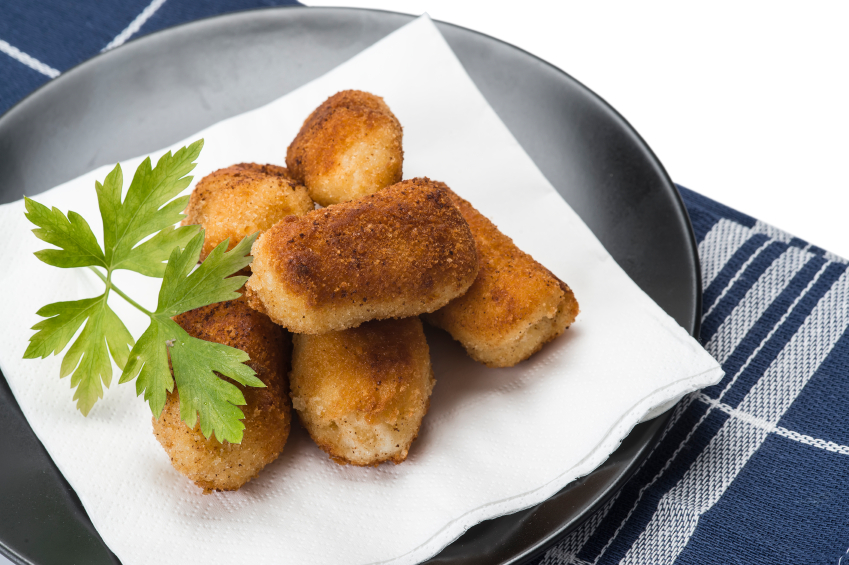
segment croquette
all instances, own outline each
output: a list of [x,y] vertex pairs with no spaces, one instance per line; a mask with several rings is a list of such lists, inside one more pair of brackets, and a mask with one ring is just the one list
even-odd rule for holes
[[472,233],[444,187],[424,178],[398,183],[376,194],[315,211],[303,216],[286,218],[264,233],[253,245],[252,275],[246,286],[250,306],[268,314],[273,321],[296,333],[315,334],[355,327],[368,320],[409,317],[436,310],[467,291],[477,275],[478,261]]
[[182,225],[199,225],[205,229],[205,238],[200,257],[202,261],[221,242],[229,237],[229,251],[246,236],[266,230],[283,218],[290,215],[302,215],[314,209],[314,205],[305,187],[291,178],[286,168],[273,165],[260,165],[252,163],[243,163],[213,172],[198,182],[191,196]]
[[397,464],[405,460],[429,405],[429,398],[435,382],[421,321],[416,317],[398,320],[370,321],[356,328],[317,335],[295,335],[292,363],[291,392],[294,408],[313,439],[336,463],[369,466],[390,460]]
[[401,180],[403,157],[401,125],[382,98],[366,92],[347,90],[333,95],[312,112],[287,150],[286,162],[291,175],[306,186],[312,199],[323,206],[349,201],[376,192]]
[[191,480],[207,494],[211,492],[236,490],[253,478],[268,464],[276,459],[282,451],[289,435],[291,416],[291,403],[288,391],[288,377],[291,343],[289,335],[266,316],[248,307],[246,300],[242,297],[236,300],[209,305],[176,316],[174,320],[193,337],[224,344],[243,350],[250,356],[248,364],[266,386],[265,388],[238,386],[244,395],[247,404],[240,407],[245,416],[243,441],[239,444],[218,441],[213,434],[208,440],[201,432],[199,423],[192,430],[180,418],[179,391],[175,388],[168,396],[164,409],[158,419],[153,417],[154,434],[169,456],[173,467]]
[[424,317],[426,321],[447,331],[464,346],[473,359],[493,367],[509,367],[525,360],[559,335],[573,323],[580,309],[571,288],[527,254],[522,251],[489,220],[466,201],[444,187],[469,225],[475,240],[480,262],[480,268],[475,282],[464,295],[453,300],[446,306]]

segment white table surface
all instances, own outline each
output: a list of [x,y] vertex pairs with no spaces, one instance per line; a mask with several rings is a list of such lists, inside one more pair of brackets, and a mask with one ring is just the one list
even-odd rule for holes
[[480,31],[513,44],[556,65],[602,96],[633,125],[656,153],[674,181],[844,257],[849,257],[849,20],[849,2],[832,1],[810,3],[721,1],[703,4],[651,0],[640,2],[612,1],[588,2],[541,0],[473,2],[466,0],[301,0],[312,6],[354,6],[421,14]]
[[[618,110],[648,142],[676,182],[845,257],[849,255],[849,2],[829,1],[801,3],[723,1],[700,5],[668,1],[632,2],[557,2],[553,0],[474,2],[462,0],[306,0],[307,5],[364,7],[420,14],[480,31],[515,45],[554,64],[588,86]],[[0,565],[12,564],[0,555]]]

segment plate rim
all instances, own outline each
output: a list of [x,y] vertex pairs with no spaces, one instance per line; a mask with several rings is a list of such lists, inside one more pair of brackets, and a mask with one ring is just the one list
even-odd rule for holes
[[[686,227],[686,246],[693,259],[695,291],[691,326],[686,329],[692,337],[698,338],[701,322],[703,287],[697,241],[691,219],[680,192],[660,160],[650,146],[628,120],[605,99],[582,82],[552,63],[518,46],[480,31],[437,19],[431,19],[438,26],[445,26],[480,37],[485,41],[492,41],[519,52],[552,70],[578,86],[597,101],[620,122],[647,155],[666,186]],[[324,12],[333,13],[360,12],[401,16],[411,21],[420,16],[403,12],[373,8],[288,5],[243,9],[203,17],[133,38],[117,48],[97,54],[63,71],[60,76],[46,82],[16,102],[0,116],[0,130],[7,121],[14,121],[33,100],[57,88],[63,88],[64,76],[100,63],[114,52],[142,43],[154,42],[163,34],[169,34],[213,20],[224,20],[263,12],[302,11],[307,13]],[[555,527],[543,540],[528,546],[521,552],[502,564],[517,565],[531,561],[560,541],[590,517],[628,482],[652,452],[661,437],[674,408],[651,420],[660,423],[638,456],[624,473],[576,519],[562,527]],[[39,565],[18,555],[0,538],[0,553],[14,563],[22,565]],[[574,481],[557,492],[574,487]],[[75,495],[72,488],[62,476],[68,489]],[[52,465],[56,468],[56,462],[47,454]],[[591,476],[595,471],[576,480]],[[108,550],[108,545],[100,538]]]

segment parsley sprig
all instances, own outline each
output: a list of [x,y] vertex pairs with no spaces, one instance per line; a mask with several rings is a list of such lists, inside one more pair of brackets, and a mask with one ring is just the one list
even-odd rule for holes
[[[23,358],[42,358],[60,353],[83,327],[62,360],[60,378],[70,376],[77,408],[86,416],[112,380],[112,359],[122,371],[119,384],[136,379],[137,395],[143,395],[155,416],[160,415],[175,379],[180,395],[180,410],[183,421],[194,428],[199,417],[202,434],[233,443],[242,442],[244,413],[237,407],[246,403],[240,388],[218,376],[222,374],[245,386],[264,387],[247,364],[249,356],[241,350],[192,337],[170,318],[198,307],[240,297],[236,291],[247,281],[245,276],[231,276],[250,263],[250,249],[256,235],[243,239],[232,251],[226,252],[228,241],[222,243],[197,267],[205,233],[197,226],[174,227],[182,218],[189,196],[176,197],[188,186],[204,140],[199,140],[173,154],[167,152],[153,168],[149,157],[138,168],[122,202],[123,174],[118,164],[96,188],[103,225],[103,248],[98,242],[85,218],[70,210],[66,215],[26,197],[26,216],[36,227],[35,236],[59,249],[44,249],[34,254],[46,264],[61,268],[89,267],[106,284],[103,294],[94,298],[48,304],[36,312],[44,318],[32,327],[35,331]],[[114,285],[112,274],[120,268],[163,279],[155,312],[150,312]],[[137,342],[106,301],[112,290],[150,318],[150,325]]]

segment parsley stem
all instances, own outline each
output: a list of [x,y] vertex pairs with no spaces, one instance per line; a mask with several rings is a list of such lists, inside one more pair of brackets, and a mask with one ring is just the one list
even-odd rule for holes
[[108,278],[102,274],[99,270],[90,266],[88,268],[94,272],[107,286],[107,292],[113,290],[126,301],[150,317],[154,314],[133,300],[116,286],[111,280],[111,272]]

